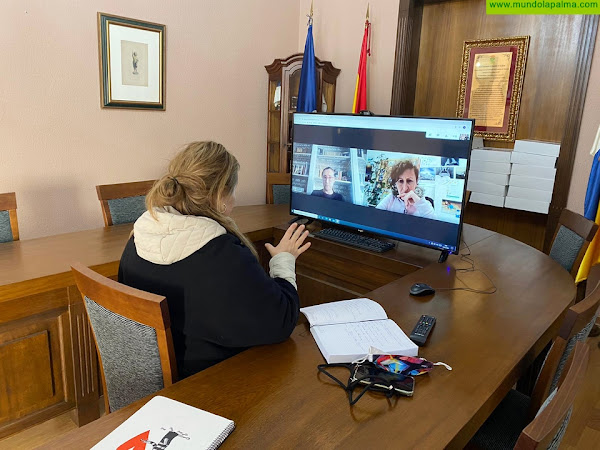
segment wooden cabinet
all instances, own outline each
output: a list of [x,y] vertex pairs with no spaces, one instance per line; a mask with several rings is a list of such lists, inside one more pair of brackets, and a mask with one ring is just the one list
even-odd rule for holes
[[[292,146],[291,139],[292,116],[296,109],[303,54],[299,53],[284,59],[275,59],[273,63],[265,67],[268,73],[269,80],[268,95],[267,153],[267,203],[273,203],[273,185],[290,185],[290,163]],[[315,57],[315,63],[317,74],[317,111],[322,112],[334,112],[336,83],[340,70],[335,68],[330,61],[321,61]]]

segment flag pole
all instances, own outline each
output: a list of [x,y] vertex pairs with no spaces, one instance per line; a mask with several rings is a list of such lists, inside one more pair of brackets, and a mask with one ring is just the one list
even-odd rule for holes
[[366,19],[364,28],[364,32],[359,61],[358,71],[356,79],[355,92],[352,108],[352,112],[356,114],[363,110],[367,110],[367,59],[370,54],[370,24],[369,20],[370,4],[367,4]]
[[302,63],[300,78],[297,101],[296,112],[306,112],[310,113],[317,110],[317,105],[316,92],[317,92],[315,59],[314,52],[314,45],[312,32],[313,18],[313,1],[311,0],[310,14],[308,16],[308,28]]

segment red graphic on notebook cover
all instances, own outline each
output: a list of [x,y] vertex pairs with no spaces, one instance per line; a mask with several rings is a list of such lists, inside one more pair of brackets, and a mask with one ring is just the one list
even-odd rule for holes
[[[147,444],[151,444],[151,450],[165,450],[173,440],[178,436],[188,440],[190,439],[186,433],[179,431],[175,431],[171,428],[158,443],[153,441],[148,440],[150,431],[150,429],[132,438],[118,446],[116,450],[147,450]],[[160,428],[164,430],[166,428]]]

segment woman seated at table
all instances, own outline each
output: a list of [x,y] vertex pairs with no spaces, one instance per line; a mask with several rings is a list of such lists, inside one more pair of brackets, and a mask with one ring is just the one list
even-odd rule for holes
[[409,214],[414,216],[435,219],[436,215],[432,204],[425,198],[420,197],[414,190],[418,187],[419,171],[419,164],[409,160],[401,160],[392,167],[390,177],[390,183],[392,186],[392,193],[388,194],[375,208],[382,209],[394,212]]
[[251,346],[281,342],[289,337],[297,322],[299,311],[299,301],[295,280],[295,259],[311,245],[303,242],[308,234],[303,225],[291,225],[276,248],[266,243],[270,256],[270,278],[259,263],[256,249],[247,237],[241,233],[230,215],[234,205],[239,163],[221,144],[213,142],[195,142],[186,146],[170,163],[167,174],[157,181],[146,197],[147,210],[134,224],[133,236],[127,243],[120,262],[119,281],[127,285],[166,297],[169,307],[172,333],[180,378],[188,376],[230,357]]

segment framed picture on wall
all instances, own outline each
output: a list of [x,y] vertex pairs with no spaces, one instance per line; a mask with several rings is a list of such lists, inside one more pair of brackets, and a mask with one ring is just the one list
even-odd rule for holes
[[105,14],[98,12],[99,51],[101,92],[101,107],[106,108],[127,108],[165,110],[165,25]]
[[529,36],[464,41],[457,108],[457,117],[475,119],[474,135],[485,139],[511,142],[515,141],[529,41]]

